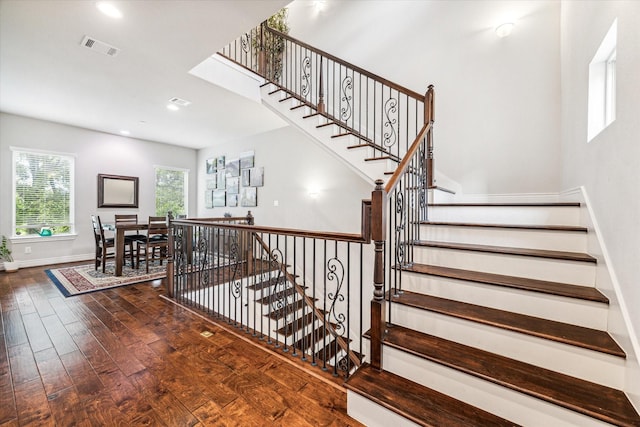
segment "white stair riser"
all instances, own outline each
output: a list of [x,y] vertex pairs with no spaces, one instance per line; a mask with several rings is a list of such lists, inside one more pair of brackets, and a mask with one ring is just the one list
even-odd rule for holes
[[416,247],[414,253],[414,262],[433,265],[521,277],[572,284],[591,286],[595,284],[595,264],[587,262],[570,261],[524,256],[489,253],[471,251],[424,247]]
[[444,366],[411,355],[387,346],[384,350],[384,369],[436,390],[447,395],[524,426],[585,427],[596,427],[611,426],[592,418],[533,397],[526,395]]
[[390,426],[399,427],[417,427],[418,425],[390,410],[352,391],[347,390],[347,401],[348,415],[366,426],[373,427],[386,427]]
[[501,286],[485,284],[408,272],[403,272],[401,287],[405,290],[483,306],[581,326],[601,330],[606,330],[608,305],[600,303]]
[[547,225],[579,225],[580,215],[580,211],[579,207],[529,207],[493,206],[458,206],[429,206],[428,219],[434,221],[460,222],[475,223],[504,224],[511,224],[526,225],[530,224]]
[[496,246],[501,246],[576,252],[586,252],[587,246],[587,233],[546,230],[525,230],[505,228],[471,227],[430,225],[421,225],[421,239],[436,241],[477,244],[490,244]]
[[621,388],[623,384],[624,362],[621,358],[570,345],[528,335],[433,312],[429,312],[398,304],[392,304],[391,319],[392,323],[487,351],[558,372],[615,388]]

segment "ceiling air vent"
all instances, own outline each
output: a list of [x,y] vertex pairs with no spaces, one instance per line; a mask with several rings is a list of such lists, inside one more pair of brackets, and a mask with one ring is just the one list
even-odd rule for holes
[[170,99],[169,102],[183,107],[187,106],[191,104],[191,102],[177,97],[174,97]]
[[117,48],[108,44],[95,39],[88,36],[85,36],[81,43],[81,46],[85,47],[95,52],[107,55],[112,57],[117,55],[121,50]]

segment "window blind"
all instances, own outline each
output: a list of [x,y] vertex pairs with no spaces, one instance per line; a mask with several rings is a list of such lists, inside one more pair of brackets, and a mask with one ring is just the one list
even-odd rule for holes
[[15,150],[14,156],[15,208],[15,235],[21,235],[38,234],[43,227],[49,227],[53,234],[69,233],[73,227],[71,210],[73,201],[72,182],[74,160],[71,156]]

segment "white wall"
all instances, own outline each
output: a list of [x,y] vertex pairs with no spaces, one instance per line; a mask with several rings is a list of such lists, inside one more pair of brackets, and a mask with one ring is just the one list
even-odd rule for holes
[[[424,93],[429,84],[434,84],[436,93],[435,158],[437,170],[461,184],[464,193],[519,193],[560,191],[560,84],[559,1],[383,1],[326,1],[324,10],[318,13],[311,1],[296,0],[290,7],[291,35],[414,91]],[[515,20],[516,25],[511,36],[500,40],[492,28],[505,20]]]
[[[90,214],[99,214],[104,221],[112,221],[115,212],[137,213],[140,219],[155,214],[155,176],[154,165],[190,169],[189,211],[195,213],[196,151],[191,149],[113,135],[0,112],[0,234],[11,235],[12,217],[11,147],[27,148],[75,154],[75,215],[77,238],[69,240],[57,241],[40,238],[27,243],[13,242],[13,254],[21,266],[28,266],[92,258],[95,246],[90,220]],[[97,175],[100,173],[139,177],[139,209],[97,209]],[[32,248],[32,254],[25,254],[23,248],[28,245]]]
[[[615,273],[612,278],[622,297],[620,310],[626,317],[626,324],[635,340],[637,354],[640,329],[640,189],[640,74],[640,1],[603,1],[573,2],[562,2],[562,154],[563,160],[562,183],[564,188],[583,186],[591,202],[591,208],[599,226],[604,246],[603,260],[607,260]],[[588,70],[590,62],[615,18],[618,20],[617,61],[617,116],[616,121],[587,144],[587,126]],[[640,402],[640,380],[635,385],[636,402]],[[609,325],[618,328],[622,325]]]
[[[287,127],[198,151],[198,217],[219,217],[228,211],[234,216],[243,216],[251,209],[257,225],[273,226],[314,230],[360,233],[360,207],[362,199],[369,199],[373,187],[338,159],[320,147],[303,133],[292,127]],[[208,158],[224,155],[228,158],[237,156],[243,151],[255,151],[255,167],[264,167],[264,186],[258,188],[258,206],[253,208],[239,207],[224,207],[205,209],[204,198],[206,176],[205,163]],[[318,191],[317,197],[313,198],[308,194],[311,187]],[[278,208],[273,205],[276,199],[279,204]]]

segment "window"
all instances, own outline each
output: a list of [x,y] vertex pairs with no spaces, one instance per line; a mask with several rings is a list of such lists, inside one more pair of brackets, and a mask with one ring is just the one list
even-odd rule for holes
[[166,216],[167,212],[171,211],[174,216],[187,214],[188,198],[188,172],[187,170],[157,166],[155,168],[156,216]]
[[49,229],[53,235],[74,233],[74,217],[73,213],[74,201],[74,156],[47,152],[38,152],[12,148],[13,153],[14,213],[13,231],[15,235],[24,236],[41,234],[45,235]]
[[616,120],[616,66],[617,52],[616,48],[617,44],[617,20],[615,20],[603,40],[589,66],[588,122],[588,141],[590,141],[603,130]]

